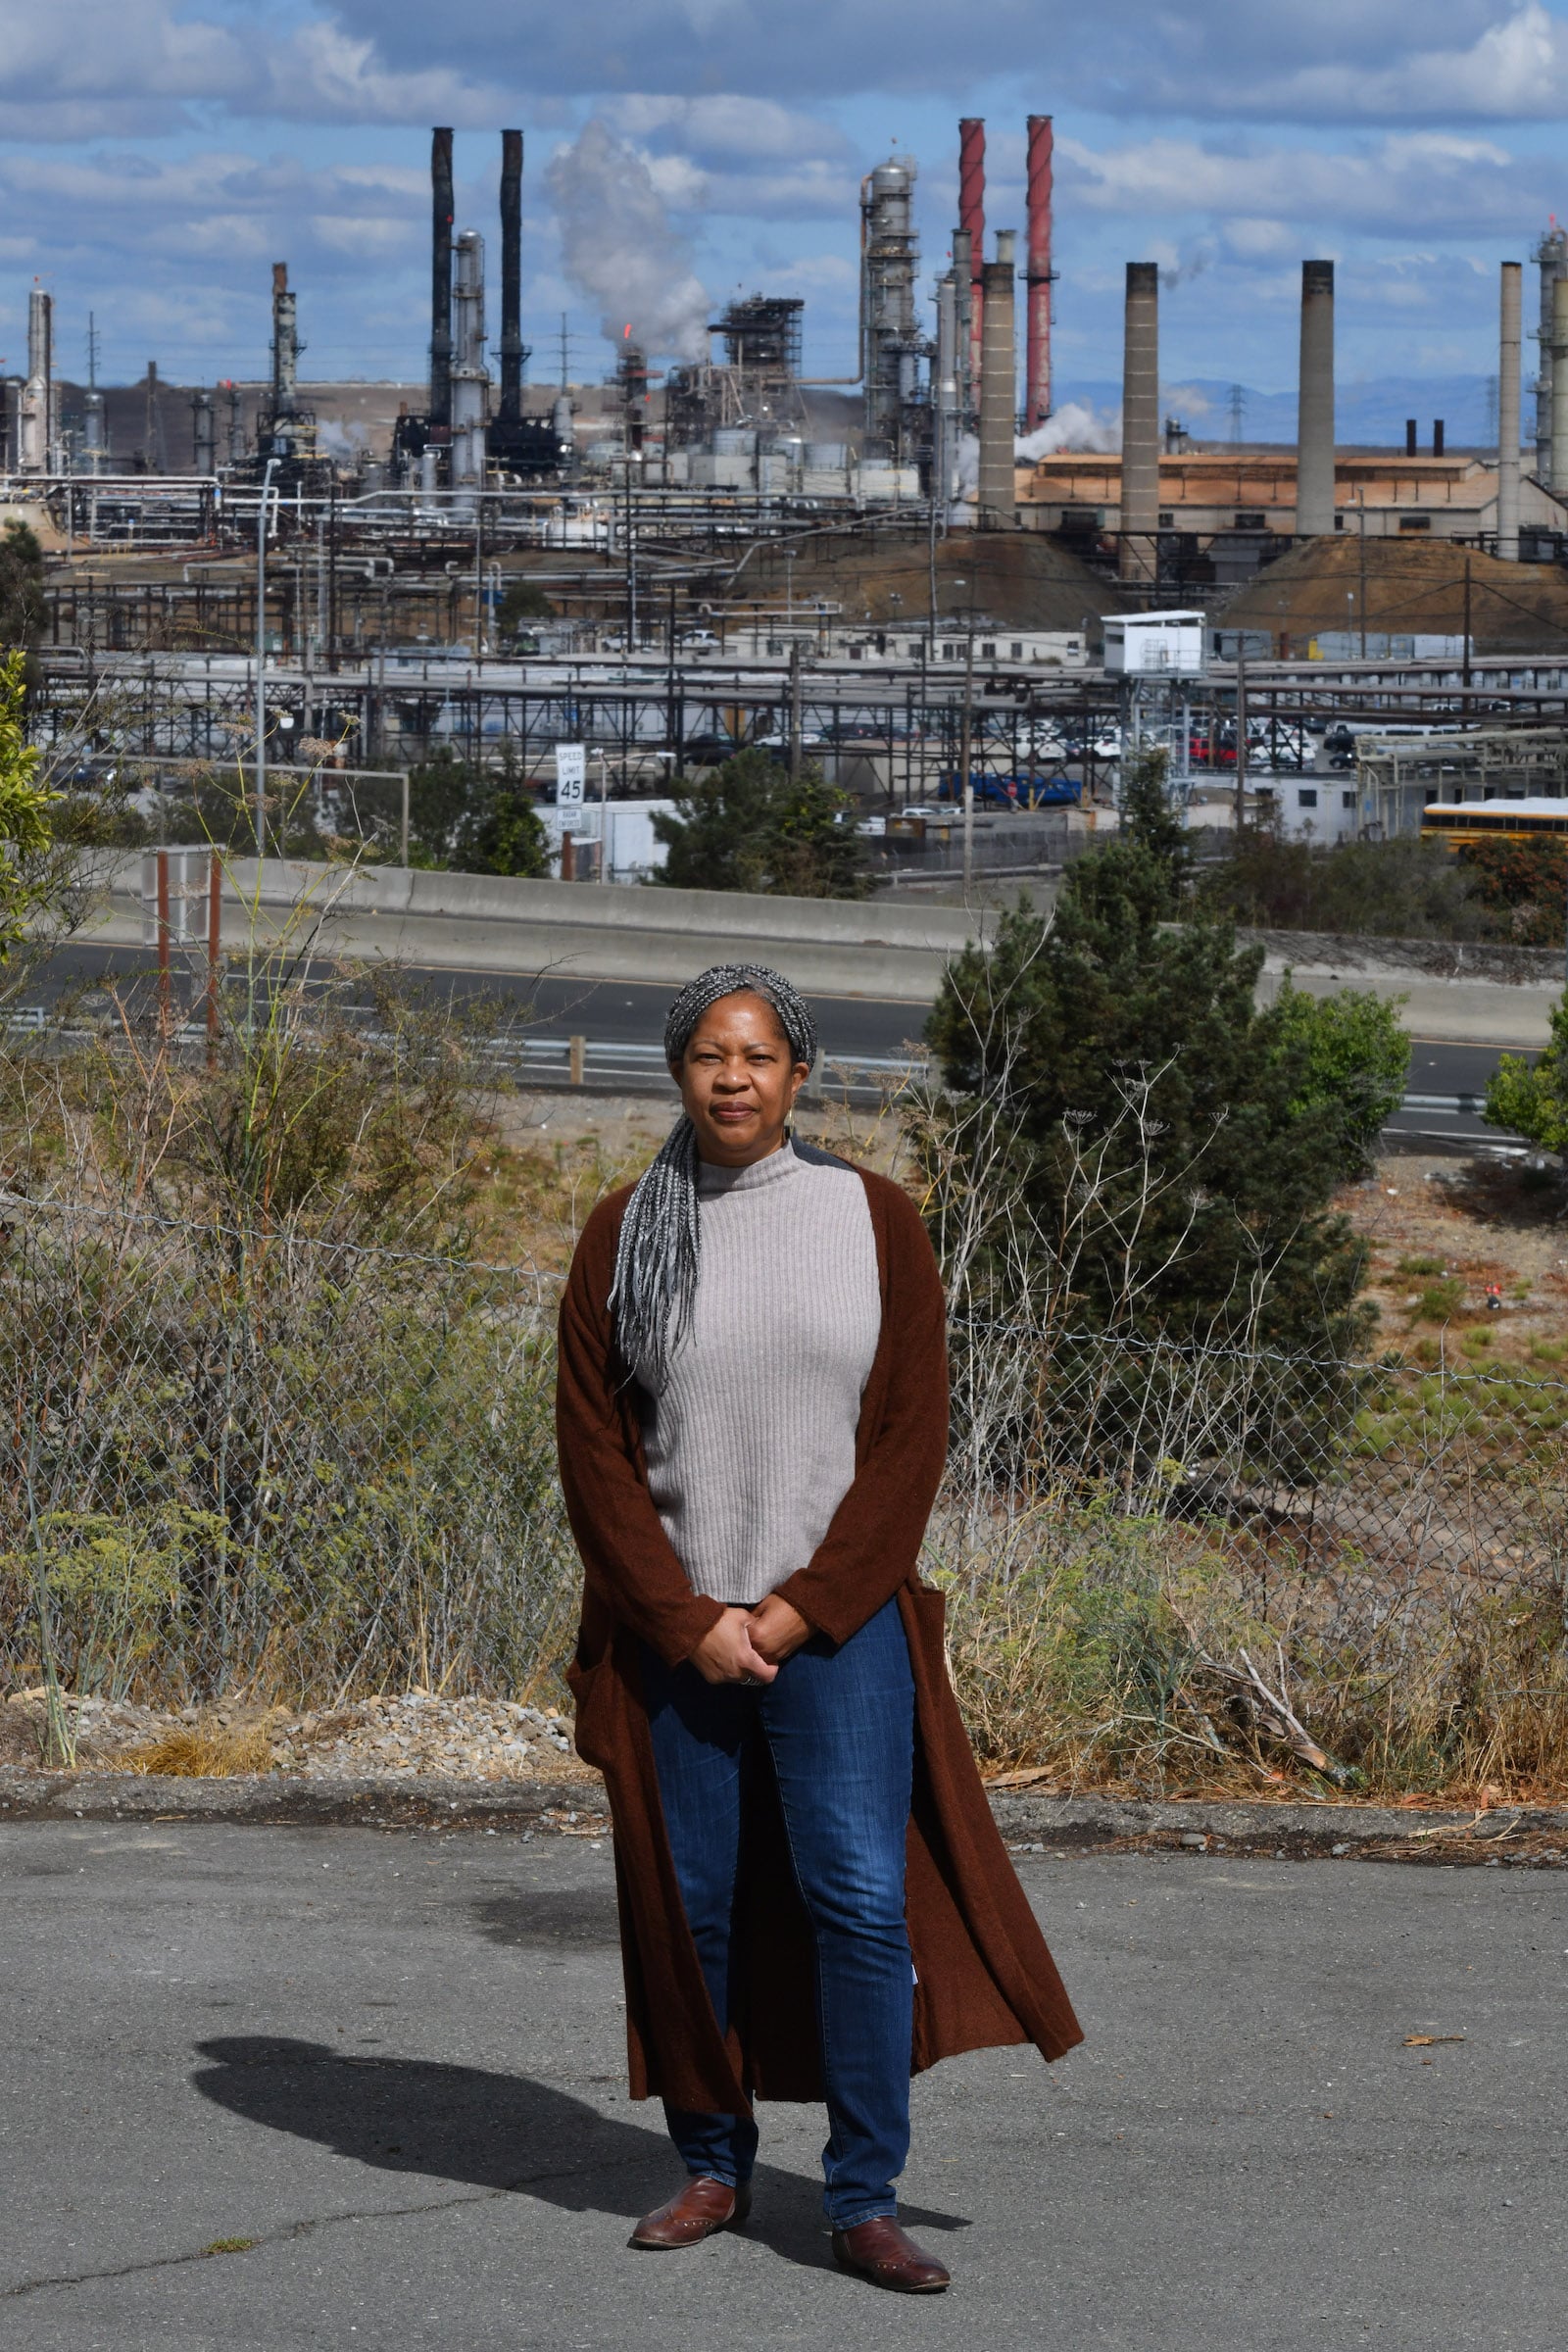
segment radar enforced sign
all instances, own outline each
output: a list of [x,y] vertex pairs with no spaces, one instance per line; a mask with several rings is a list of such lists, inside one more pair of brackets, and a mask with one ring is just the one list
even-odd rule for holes
[[586,746],[580,743],[558,743],[555,748],[558,806],[582,806],[585,795],[586,763]]

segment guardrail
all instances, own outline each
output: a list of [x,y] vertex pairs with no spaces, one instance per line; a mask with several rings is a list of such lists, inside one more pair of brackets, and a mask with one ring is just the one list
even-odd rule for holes
[[[480,1056],[517,1079],[549,1088],[662,1092],[669,1082],[662,1045],[528,1031],[497,1035],[479,1046]],[[922,1054],[882,1055],[823,1054],[807,1089],[808,1097],[877,1098],[929,1076],[930,1058]],[[1479,1117],[1485,1110],[1485,1095],[1474,1093],[1444,1095],[1421,1093],[1402,1097],[1400,1113]],[[6,1033],[40,1036],[51,1028],[47,1006],[16,1007],[2,1018]],[[170,1029],[171,1046],[187,1051],[206,1050],[210,1040],[204,1023],[185,1021]],[[63,1039],[84,1040],[100,1033],[83,1023],[60,1024],[52,1032]],[[361,1032],[368,1043],[391,1044],[391,1033],[367,1027]],[[1504,1150],[1521,1142],[1498,1129],[1495,1140]]]
[[[669,1082],[662,1045],[530,1032],[503,1033],[479,1043],[480,1057],[521,1079],[548,1086],[663,1090]],[[927,1057],[824,1054],[813,1073],[808,1093],[880,1093],[896,1090],[928,1072]],[[42,1036],[49,1033],[63,1040],[85,1041],[103,1033],[85,1022],[52,1023],[45,1005],[15,1007],[0,1022],[7,1034]],[[183,1021],[170,1026],[169,1042],[173,1049],[205,1052],[211,1041],[204,1021]],[[393,1044],[392,1033],[366,1026],[359,1032],[369,1044]]]

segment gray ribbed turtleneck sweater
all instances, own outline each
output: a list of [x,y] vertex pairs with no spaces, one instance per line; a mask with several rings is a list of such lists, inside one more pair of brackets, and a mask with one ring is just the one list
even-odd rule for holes
[[861,1397],[879,1340],[881,1308],[874,1236],[863,1184],[851,1168],[802,1161],[787,1142],[780,1151],[742,1170],[700,1164],[700,1272],[691,1326],[675,1348],[668,1387],[657,1400],[644,1432],[650,1490],[662,1524],[695,1591],[728,1604],[753,1605],[809,1560],[854,1479],[856,1436]]

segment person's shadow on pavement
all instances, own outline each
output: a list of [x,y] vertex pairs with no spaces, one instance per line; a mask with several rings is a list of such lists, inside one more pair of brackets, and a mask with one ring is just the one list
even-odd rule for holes
[[[255,2124],[315,2142],[351,2161],[492,2190],[524,2193],[566,2210],[602,2212],[630,2220],[667,2196],[675,2184],[672,2152],[664,2133],[611,2117],[552,2085],[520,2076],[435,2062],[344,2054],[324,2044],[271,2035],[216,2037],[196,2045],[206,2064],[192,2079],[203,2096]],[[801,2176],[763,2163],[755,2174],[756,2204],[745,2233],[788,2259],[817,2267],[829,2259],[816,2184]],[[904,2219],[926,2228],[956,2230],[968,2225],[959,2217],[905,2206]]]

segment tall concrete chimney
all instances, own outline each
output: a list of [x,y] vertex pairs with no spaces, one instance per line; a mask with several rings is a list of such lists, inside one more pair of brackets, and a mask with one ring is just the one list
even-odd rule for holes
[[960,120],[959,199],[959,227],[968,236],[971,261],[969,381],[973,405],[978,410],[982,368],[983,306],[983,274],[985,264],[985,129],[984,119],[968,118]]
[[957,357],[957,285],[956,268],[951,270],[938,281],[936,352],[933,378],[934,438],[931,495],[946,514],[956,492],[956,469],[960,408]]
[[438,127],[432,131],[432,305],[431,318],[429,421],[442,427],[451,423],[452,312],[452,230],[454,215],[453,174],[453,129]]
[[1158,386],[1158,266],[1152,263],[1130,263],[1126,266],[1119,571],[1124,580],[1152,583],[1157,574],[1158,466],[1160,448]]
[[960,227],[953,232],[952,259],[955,292],[956,340],[955,368],[957,390],[957,429],[960,433],[974,429],[978,384],[971,371],[973,360],[972,326],[974,311],[974,265],[969,232]]
[[1014,313],[1015,233],[1009,230],[996,232],[996,259],[985,265],[983,275],[983,354],[980,392],[980,428],[977,522],[981,528],[1009,528],[1017,521],[1014,448],[1016,425],[1016,366]]
[[1549,351],[1551,363],[1551,435],[1549,447],[1550,476],[1547,486],[1558,496],[1568,495],[1568,275],[1552,281],[1552,310]]
[[1303,262],[1299,356],[1297,536],[1332,534],[1335,520],[1334,263],[1320,260]]
[[29,293],[27,375],[21,394],[19,420],[19,471],[42,474],[50,469],[53,458],[52,296],[35,284]]
[[1496,552],[1501,560],[1517,561],[1519,553],[1521,359],[1522,320],[1522,264],[1505,262],[1501,266],[1498,393],[1497,492],[1497,525]]
[[1025,428],[1032,433],[1051,414],[1051,319],[1054,129],[1051,116],[1031,116],[1028,120],[1027,232],[1027,349],[1025,378]]
[[500,389],[498,415],[501,422],[515,422],[521,417],[521,382],[524,354],[520,326],[521,194],[523,164],[523,135],[520,129],[504,129],[500,202],[502,248],[501,253],[501,331],[499,345]]

